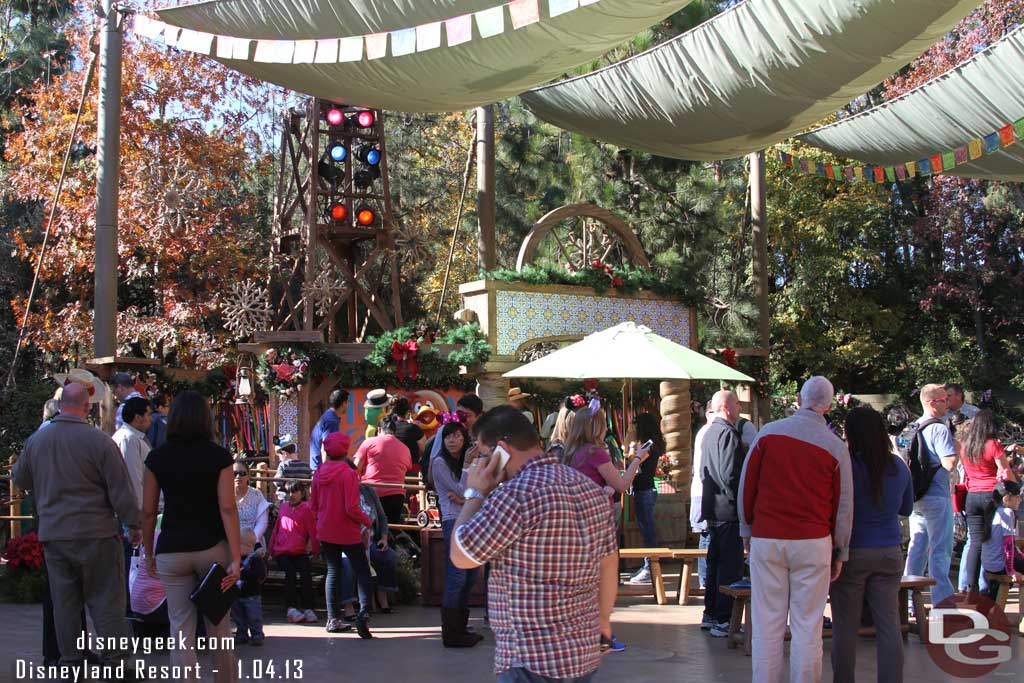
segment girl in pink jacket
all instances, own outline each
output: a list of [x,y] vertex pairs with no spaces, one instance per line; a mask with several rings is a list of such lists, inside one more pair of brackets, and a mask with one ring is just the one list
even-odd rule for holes
[[[316,522],[312,507],[306,501],[306,484],[292,480],[286,487],[288,498],[280,507],[279,515],[269,542],[269,550],[277,565],[285,574],[285,600],[287,607],[287,620],[292,623],[315,623],[319,620],[313,610],[313,602],[310,547],[314,555],[319,555],[320,549],[316,531]],[[297,586],[299,590],[299,602],[296,601]]]

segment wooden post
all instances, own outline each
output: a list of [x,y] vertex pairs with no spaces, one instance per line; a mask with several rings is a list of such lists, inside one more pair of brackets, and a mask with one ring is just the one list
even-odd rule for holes
[[[320,218],[317,209],[319,201],[319,183],[318,161],[320,153],[319,112],[319,100],[314,98],[309,105],[308,123],[312,128],[309,144],[311,149],[310,155],[309,186],[307,193],[307,214],[305,218],[305,258],[304,283],[312,284],[316,277],[317,257],[319,238],[318,222]],[[309,332],[314,329],[315,305],[304,297],[302,329]]]
[[[751,204],[751,220],[753,244],[753,282],[758,308],[758,328],[759,344],[766,352],[770,352],[770,312],[769,301],[770,275],[768,262],[766,224],[766,180],[764,151],[749,154],[749,177]],[[758,414],[764,420],[769,413],[769,396],[758,396]]]
[[485,270],[492,270],[496,268],[495,207],[495,158],[494,117],[493,104],[476,108],[476,142],[477,174],[477,207],[479,227],[478,247],[480,267]]
[[666,451],[671,463],[670,477],[676,489],[688,489],[691,481],[692,469],[691,410],[690,382],[686,380],[661,381],[660,390],[661,429],[666,443]]

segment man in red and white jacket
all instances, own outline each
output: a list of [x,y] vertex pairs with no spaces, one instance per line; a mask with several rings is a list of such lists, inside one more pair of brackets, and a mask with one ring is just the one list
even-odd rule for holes
[[766,425],[759,434],[743,466],[739,491],[740,532],[749,545],[752,585],[753,683],[780,683],[785,679],[783,646],[788,614],[792,636],[789,680],[793,683],[817,683],[822,674],[822,617],[831,580],[837,579],[848,554],[853,512],[853,489],[851,464],[846,444],[830,430],[823,416],[831,410],[834,391],[830,381],[818,375],[807,380],[800,391],[801,408],[792,416]]

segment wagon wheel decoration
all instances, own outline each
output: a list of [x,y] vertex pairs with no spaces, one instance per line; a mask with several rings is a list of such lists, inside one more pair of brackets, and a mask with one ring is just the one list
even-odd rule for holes
[[648,268],[650,264],[636,235],[628,225],[611,211],[591,204],[574,204],[555,209],[544,216],[536,223],[524,239],[517,261],[517,270],[521,270],[528,264],[543,264],[556,266],[572,272],[583,270],[596,260],[616,267],[628,264]]

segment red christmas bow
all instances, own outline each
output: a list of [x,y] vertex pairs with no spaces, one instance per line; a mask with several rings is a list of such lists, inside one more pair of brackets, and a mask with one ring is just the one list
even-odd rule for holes
[[403,342],[395,341],[393,342],[391,349],[391,356],[396,362],[397,367],[396,374],[396,378],[400,381],[404,381],[406,377],[415,381],[418,376],[418,363],[416,358],[418,351],[418,343],[414,340]]
[[737,354],[735,350],[731,348],[727,348],[722,351],[722,355],[727,365],[733,368],[737,367]]

